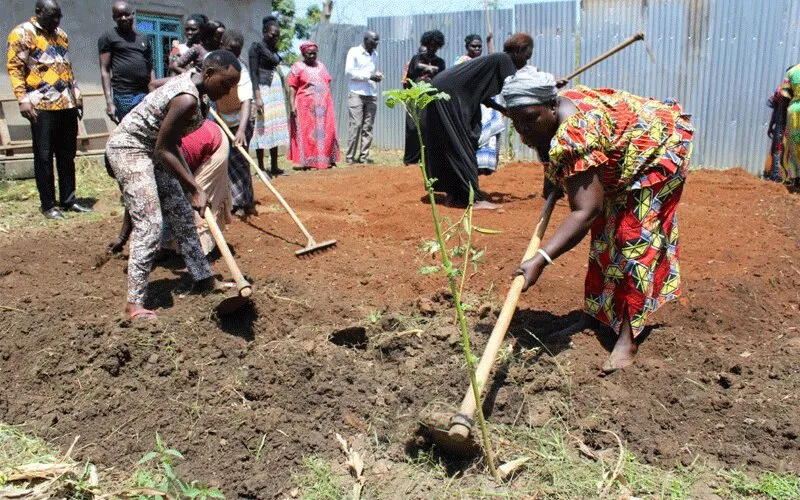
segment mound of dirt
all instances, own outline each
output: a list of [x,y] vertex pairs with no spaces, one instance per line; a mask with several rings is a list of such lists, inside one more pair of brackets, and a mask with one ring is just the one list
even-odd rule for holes
[[[315,454],[340,459],[336,432],[348,438],[366,435],[386,449],[388,458],[401,461],[421,413],[433,403],[458,404],[468,386],[449,297],[441,291],[442,278],[417,272],[432,261],[417,246],[433,237],[417,169],[368,166],[298,175],[278,180],[277,186],[318,239],[338,239],[337,248],[300,260],[293,253],[305,243],[287,215],[262,207],[263,215],[231,225],[226,235],[244,272],[254,280],[254,305],[223,321],[211,314],[218,297],[185,296],[177,291],[187,278],[180,265],[157,268],[152,275],[151,299],[161,318],[156,322],[132,322],[121,315],[126,288],[123,260],[97,261],[119,221],[107,220],[68,229],[36,229],[0,240],[0,422],[27,425],[28,430],[67,448],[77,434],[82,436],[72,456],[127,470],[154,445],[155,431],[187,457],[179,473],[216,482],[230,496],[267,498],[287,494],[304,456]],[[634,368],[603,378],[598,375],[609,341],[591,330],[555,336],[580,317],[587,243],[558,260],[522,299],[508,336],[513,345],[491,382],[485,408],[493,423],[539,425],[558,415],[590,446],[600,449],[616,443],[604,430],[614,431],[643,461],[666,466],[690,462],[697,456],[719,465],[800,471],[800,425],[795,415],[800,391],[800,229],[800,198],[742,172],[692,172],[680,207],[684,298],[659,310]],[[475,350],[480,353],[541,207],[541,167],[512,163],[481,183],[503,210],[475,213],[475,224],[502,231],[501,235],[477,235],[476,246],[486,249],[484,265],[469,279],[470,323]],[[550,224],[554,228],[569,211],[561,200]],[[265,206],[274,202],[265,191],[257,192]],[[459,211],[442,207],[442,213],[456,220]],[[227,276],[221,260],[214,269]]]

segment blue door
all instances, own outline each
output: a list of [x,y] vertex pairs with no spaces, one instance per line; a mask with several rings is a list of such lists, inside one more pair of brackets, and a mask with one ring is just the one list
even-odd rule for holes
[[153,67],[157,78],[162,78],[169,75],[169,56],[173,40],[182,41],[183,34],[182,25],[182,21],[180,17],[149,14],[142,14],[136,13],[136,30],[140,33],[146,35],[149,39],[152,49]]

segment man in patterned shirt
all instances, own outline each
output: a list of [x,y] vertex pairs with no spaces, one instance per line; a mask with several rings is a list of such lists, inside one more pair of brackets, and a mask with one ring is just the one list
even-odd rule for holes
[[75,80],[68,54],[68,39],[66,33],[58,28],[62,17],[61,8],[56,0],[37,0],[34,17],[14,28],[8,36],[8,55],[7,68],[14,93],[18,101],[21,113],[31,124],[36,185],[39,193],[42,212],[47,219],[64,219],[62,212],[56,205],[53,172],[53,156],[55,155],[59,181],[59,204],[61,209],[78,212],[91,212],[75,202],[75,168],[74,161],[77,143],[78,119],[82,119],[83,107],[80,92]]

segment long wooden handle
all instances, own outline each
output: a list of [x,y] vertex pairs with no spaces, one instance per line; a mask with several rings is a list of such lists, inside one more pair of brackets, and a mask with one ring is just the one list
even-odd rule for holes
[[[509,326],[514,313],[525,282],[525,277],[520,275],[514,278],[498,318],[476,369],[476,377],[479,388],[479,393],[482,394],[498,352]],[[555,189],[547,198],[538,222],[522,260],[523,262],[533,257],[539,248],[557,199],[557,192]],[[471,383],[459,409],[459,415],[466,417],[471,420],[477,407]],[[469,434],[469,427],[459,426],[456,430],[465,437]]]
[[238,292],[241,297],[249,297],[252,292],[251,284],[244,278],[227,244],[210,207],[206,207],[204,217],[211,233],[219,249],[224,260],[236,282]]
[[632,36],[613,48],[577,69],[565,78],[566,80],[570,80],[583,72],[599,63],[634,43],[641,40],[644,40],[644,32],[639,32]]
[[[236,148],[244,158],[248,161],[259,177],[266,186],[278,200],[308,240],[310,244],[315,244],[315,240],[289,205],[282,196],[272,184],[257,164],[243,147],[240,145]],[[235,137],[228,127],[213,108],[210,108],[209,111],[216,121],[218,125],[222,128],[233,144]]]
[[484,0],[484,8],[485,18],[487,33],[487,54],[493,54],[495,48],[493,32],[491,24],[491,20],[489,10],[488,0]]

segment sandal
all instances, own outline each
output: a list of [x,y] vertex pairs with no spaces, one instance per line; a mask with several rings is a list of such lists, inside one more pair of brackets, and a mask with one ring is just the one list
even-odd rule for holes
[[146,320],[157,320],[158,318],[156,313],[157,312],[143,308],[132,311],[128,314],[130,319],[135,320],[141,319]]

